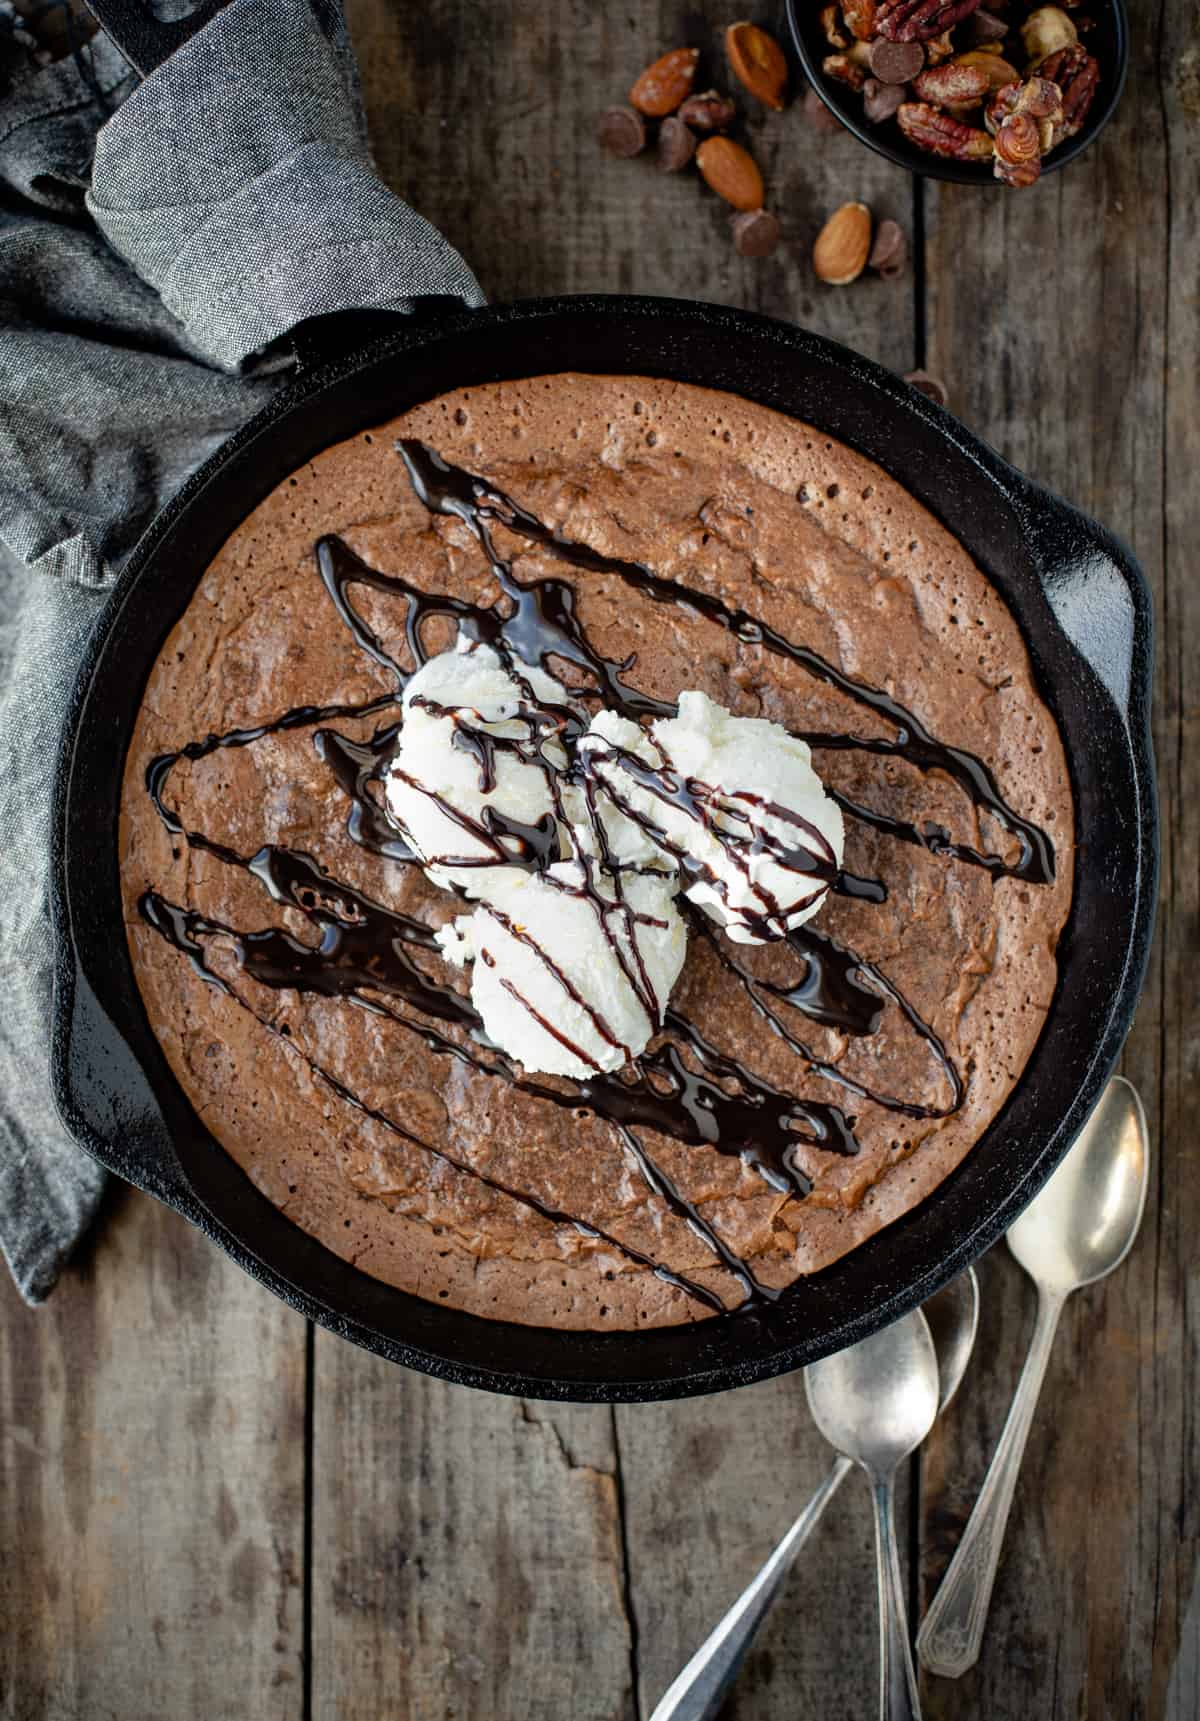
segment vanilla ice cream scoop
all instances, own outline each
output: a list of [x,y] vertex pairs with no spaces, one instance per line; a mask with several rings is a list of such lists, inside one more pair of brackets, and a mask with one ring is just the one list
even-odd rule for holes
[[562,851],[556,814],[556,774],[569,763],[561,736],[561,709],[569,699],[561,684],[540,669],[515,660],[509,668],[492,647],[460,638],[457,648],[429,659],[409,680],[403,692],[403,727],[385,779],[386,808],[435,882],[444,887],[456,884],[473,897],[486,892],[489,872],[527,858],[533,846],[552,862]]
[[842,815],[813,770],[808,745],[771,721],[737,717],[696,690],[681,694],[676,717],[654,721],[648,732],[608,710],[600,713],[578,745],[584,771],[598,780],[619,813],[680,867],[686,893],[737,942],[758,943],[780,938],[814,914],[841,866],[844,839]]
[[617,1070],[639,1054],[657,1031],[686,953],[686,930],[673,901],[678,881],[651,874],[605,875],[584,862],[559,862],[540,874],[504,868],[493,873],[487,899],[469,917],[461,916],[437,936],[448,959],[461,964],[473,957],[472,999],[490,1039],[531,1071],[543,1071],[585,1080],[599,1072]]

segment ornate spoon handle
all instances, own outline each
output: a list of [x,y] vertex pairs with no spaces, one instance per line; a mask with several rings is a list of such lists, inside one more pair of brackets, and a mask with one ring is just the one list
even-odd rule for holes
[[958,1678],[974,1665],[979,1657],[990,1599],[1022,1457],[1066,1293],[1041,1289],[1039,1293],[1038,1313],[1031,1345],[1010,1412],[985,1482],[954,1556],[916,1638],[919,1659],[931,1673]]
[[811,1500],[744,1591],[672,1683],[653,1712],[650,1721],[711,1721],[717,1714],[765,1615],[771,1608],[794,1561],[839,1485],[853,1467],[850,1459],[840,1456]]

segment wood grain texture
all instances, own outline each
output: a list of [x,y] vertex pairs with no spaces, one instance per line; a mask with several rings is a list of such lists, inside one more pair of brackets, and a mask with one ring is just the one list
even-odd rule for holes
[[[1134,6],[1132,78],[1120,114],[1095,151],[1024,198],[970,197],[951,187],[930,195],[929,362],[949,377],[961,415],[1015,463],[1105,521],[1131,544],[1153,588],[1159,631],[1154,727],[1163,816],[1163,895],[1158,946],[1124,1066],[1144,1097],[1153,1135],[1156,1178],[1137,1250],[1113,1278],[1069,1303],[1024,1463],[980,1665],[960,1682],[926,1680],[926,1713],[935,1718],[999,1715],[1178,1718],[1200,1714],[1200,1531],[1194,1494],[1200,1459],[1197,1435],[1196,1234],[1200,1188],[1193,1130],[1200,1094],[1197,1029],[1200,653],[1200,604],[1185,547],[1200,535],[1200,503],[1188,478],[1198,453],[1196,374],[1199,265],[1195,217],[1200,159],[1200,45],[1184,9]],[[985,1264],[982,1351],[990,1365],[925,1447],[922,1482],[923,1590],[928,1599],[949,1558],[999,1435],[1033,1319],[1033,1294],[1014,1262],[999,1251]]]
[[[417,14],[388,0],[350,0],[347,13],[359,53],[373,145],[382,176],[458,245],[492,299],[595,290],[676,295],[737,304],[796,320],[904,371],[913,365],[913,277],[892,284],[866,276],[851,290],[825,287],[811,273],[810,246],[828,213],[854,197],[911,229],[912,180],[844,135],[830,138],[811,129],[796,106],[779,116],[741,99],[746,141],[764,171],[768,205],[781,219],[784,241],[771,259],[741,260],[731,246],[728,208],[691,172],[671,176],[658,171],[651,151],[629,162],[607,158],[596,146],[592,125],[597,111],[622,101],[643,66],[669,46],[689,44],[702,50],[698,89],[715,80],[729,88],[720,34],[734,13],[714,0],[688,8],[666,3],[606,7],[591,0],[491,0],[433,0]],[[769,7],[758,15],[782,36],[782,13]]]
[[249,1280],[200,1235],[147,1196],[127,1194],[108,1204],[98,1247],[67,1275],[45,1310],[26,1309],[5,1277],[0,1292],[0,1714],[7,1721],[159,1721],[165,1716],[299,1721],[303,1710],[304,1326],[298,1316]]
[[[809,1420],[802,1377],[798,1374],[737,1391],[675,1404],[618,1408],[617,1416],[642,1715],[649,1715],[671,1681],[752,1577],[827,1473],[834,1457]],[[856,1471],[842,1485],[801,1555],[773,1612],[761,1629],[735,1689],[724,1705],[723,1721],[791,1721],[799,1713],[817,1718],[871,1715],[877,1703],[875,1568],[872,1516],[867,1481]],[[909,1516],[908,1490],[902,1477],[897,1506],[902,1548]]]
[[407,1374],[321,1333],[316,1346],[313,1523],[313,1715],[346,1721],[377,1721],[381,1713],[414,1721],[489,1721],[513,1715],[539,1720],[615,1721],[633,1714],[631,1631],[624,1597],[619,1500],[611,1413],[606,1407],[556,1406],[504,1398]]

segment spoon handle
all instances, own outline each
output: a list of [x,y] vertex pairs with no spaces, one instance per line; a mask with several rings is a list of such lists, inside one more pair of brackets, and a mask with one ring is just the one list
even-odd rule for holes
[[871,1477],[876,1536],[880,1653],[880,1721],[920,1721],[920,1704],[909,1638],[894,1520],[894,1475]]
[[1040,1290],[1037,1318],[1030,1348],[1004,1430],[979,1496],[950,1565],[926,1615],[916,1642],[920,1660],[930,1672],[947,1677],[960,1677],[978,1660],[1003,1540],[1023,1454],[1065,1297],[1064,1292]]
[[805,1508],[744,1591],[672,1683],[653,1712],[650,1721],[712,1721],[734,1681],[761,1622],[773,1604],[796,1557],[819,1520],[829,1500],[853,1466],[850,1459],[840,1456]]

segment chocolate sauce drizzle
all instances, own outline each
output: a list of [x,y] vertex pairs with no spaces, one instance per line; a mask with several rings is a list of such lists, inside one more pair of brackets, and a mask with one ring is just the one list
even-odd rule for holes
[[[581,786],[599,858],[580,856],[580,884],[554,879],[547,870],[562,856],[558,818],[523,825],[488,807],[477,821],[438,801],[486,849],[486,858],[453,857],[445,865],[523,864],[556,886],[588,897],[638,999],[655,1020],[659,1009],[640,956],[621,880],[625,867],[611,856],[597,805],[597,788],[696,875],[721,882],[666,840],[661,828],[595,772],[597,760],[614,762],[657,800],[684,808],[720,839],[748,878],[750,855],[763,852],[824,890],[878,903],[887,897],[884,883],[840,871],[823,835],[788,809],[761,802],[762,810],[798,826],[796,846],[766,835],[705,785],[683,779],[662,752],[657,767],[620,748],[562,765],[586,725],[582,703],[595,699],[634,720],[675,715],[675,707],[627,684],[635,659],[609,660],[593,649],[578,619],[573,585],[553,577],[523,583],[494,545],[498,524],[579,571],[615,576],[653,601],[681,604],[744,641],[762,644],[894,725],[893,738],[804,733],[810,747],[899,756],[922,771],[941,770],[1018,842],[1017,861],[954,843],[940,826],[919,827],[834,795],[847,815],[945,858],[1039,884],[1054,879],[1054,854],[1048,836],[1009,807],[983,760],[937,741],[912,712],[751,616],[705,593],[564,537],[485,481],[449,464],[422,443],[397,444],[415,492],[431,513],[459,518],[482,547],[502,595],[492,607],[424,589],[373,568],[335,536],[319,541],[316,560],[325,591],[360,649],[396,676],[397,691],[357,705],[302,706],[268,723],[207,736],[150,762],[145,785],[166,828],[189,844],[251,874],[274,901],[301,912],[321,935],[312,945],[277,927],[242,932],[146,892],[138,905],[143,918],[212,982],[286,1043],[334,1093],[385,1128],[543,1217],[610,1246],[716,1312],[723,1299],[607,1232],[486,1175],[439,1144],[420,1141],[393,1118],[370,1107],[303,1051],[286,1030],[263,1016],[210,965],[210,941],[230,944],[240,970],[259,985],[341,998],[389,1019],[434,1050],[558,1107],[589,1107],[613,1128],[650,1189],[703,1240],[752,1303],[774,1298],[634,1134],[642,1128],[739,1158],[780,1194],[804,1197],[813,1186],[797,1155],[803,1143],[843,1155],[857,1152],[852,1119],[837,1104],[797,1099],[719,1050],[679,1011],[667,1008],[660,1040],[621,1070],[557,1087],[527,1075],[486,1038],[478,1015],[464,997],[418,959],[439,950],[431,929],[330,877],[310,855],[269,844],[247,857],[185,825],[164,799],[173,766],[304,726],[350,806],[347,833],[364,849],[401,865],[420,862],[374,793],[395,755],[401,724],[392,720],[363,742],[325,725],[394,709],[410,676],[350,601],[350,589],[360,585],[403,601],[404,643],[416,668],[428,660],[425,628],[432,617],[450,618],[466,638],[493,647],[528,699],[526,737],[497,737],[454,713],[455,743],[477,758],[483,792],[495,784],[498,752],[509,751],[545,770],[560,815],[563,783]],[[878,967],[807,924],[785,934],[801,970],[789,985],[757,979],[702,913],[680,898],[693,926],[769,1028],[817,1075],[854,1097],[911,1118],[945,1118],[963,1102],[962,1078],[935,1032]],[[935,1108],[876,1093],[818,1056],[787,1024],[779,1004],[850,1036],[876,1034],[890,1003],[925,1043],[944,1078],[950,1103]],[[520,676],[524,663],[545,669],[553,657],[590,677],[559,706],[539,698]],[[770,899],[761,915],[738,914],[774,937],[784,924],[779,905]],[[607,923],[613,913],[627,918],[629,957]],[[619,1042],[595,1011],[600,1037]],[[566,983],[544,950],[539,957]]]

